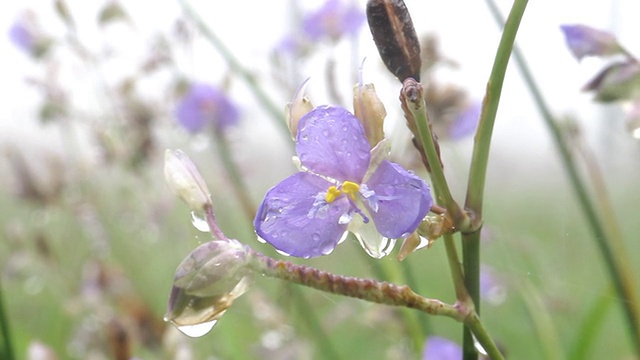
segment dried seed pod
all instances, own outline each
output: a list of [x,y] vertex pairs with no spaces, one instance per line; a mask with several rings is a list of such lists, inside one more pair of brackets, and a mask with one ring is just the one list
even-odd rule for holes
[[407,78],[411,77],[420,82],[420,71],[421,63],[419,42],[409,13],[403,0],[369,0],[367,4],[367,17],[370,30],[381,57],[387,68],[402,82]]

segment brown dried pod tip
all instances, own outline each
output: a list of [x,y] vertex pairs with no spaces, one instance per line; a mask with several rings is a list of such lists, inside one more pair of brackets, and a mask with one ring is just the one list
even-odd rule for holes
[[409,13],[404,2],[400,0],[369,0],[367,4],[367,17],[370,30],[381,57],[386,66],[401,82],[410,77],[419,82],[421,62],[419,41]]

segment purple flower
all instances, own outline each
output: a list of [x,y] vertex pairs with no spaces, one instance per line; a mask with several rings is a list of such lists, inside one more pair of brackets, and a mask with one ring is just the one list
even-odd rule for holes
[[621,52],[622,50],[615,37],[611,33],[596,29],[583,25],[562,25],[561,28],[565,35],[567,45],[578,61],[587,56],[604,56],[613,55]]
[[327,0],[325,4],[316,11],[306,16],[303,21],[303,32],[312,40],[318,40],[326,36],[336,40],[343,35],[355,35],[364,22],[365,18],[364,11],[352,2],[350,4],[346,4],[339,0]]
[[9,31],[9,36],[14,45],[23,51],[30,54],[34,51],[36,44],[36,37],[32,30],[27,26],[23,20],[17,20],[11,27]]
[[463,358],[462,348],[457,343],[442,337],[434,336],[427,339],[422,356],[422,360],[459,360]]
[[454,120],[449,129],[449,138],[453,140],[458,140],[467,137],[475,132],[479,119],[482,106],[481,102],[473,102],[461,111]]
[[223,130],[230,126],[237,124],[239,120],[239,112],[237,108],[223,92],[214,86],[202,83],[194,83],[190,87],[184,97],[180,100],[175,112],[179,124],[185,128],[188,132],[195,133],[200,131],[210,123],[218,130]]
[[258,210],[254,223],[258,236],[268,242],[281,252],[294,256],[306,258],[329,254],[346,235],[347,230],[353,232],[367,252],[374,257],[380,258],[390,251],[389,245],[396,242],[390,240],[406,237],[414,231],[430,209],[432,202],[429,186],[420,178],[408,172],[398,165],[378,157],[380,151],[372,151],[362,126],[356,117],[342,107],[320,106],[300,118],[296,142],[296,149],[301,165],[301,171],[288,177],[268,191]]

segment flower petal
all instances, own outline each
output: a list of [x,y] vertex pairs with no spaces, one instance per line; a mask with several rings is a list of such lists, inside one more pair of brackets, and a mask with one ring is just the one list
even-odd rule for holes
[[318,176],[304,172],[300,172],[288,177],[268,191],[257,212],[254,224],[257,235],[281,251],[292,256],[306,258],[318,256],[330,253],[336,246],[346,230],[347,224],[339,224],[339,217],[349,209],[349,203],[344,199],[336,200],[322,209],[314,209],[318,194],[325,192],[331,183]]
[[[365,203],[379,233],[386,237],[396,239],[408,235],[415,230],[430,209],[433,202],[428,185],[420,178],[408,172],[398,165],[385,160],[381,162],[376,172],[372,175],[367,184],[368,188],[375,192],[375,198]],[[376,202],[378,207],[377,211],[371,208],[371,201]]]
[[355,116],[341,107],[319,106],[301,118],[298,128],[297,142],[296,149],[303,166],[315,173],[343,181],[347,180],[360,183],[368,167],[370,159],[370,146],[361,124]]

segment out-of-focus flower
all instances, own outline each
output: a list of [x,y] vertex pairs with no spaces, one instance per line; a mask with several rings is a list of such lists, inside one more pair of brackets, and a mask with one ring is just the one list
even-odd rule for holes
[[576,25],[562,25],[561,28],[565,36],[567,45],[578,61],[587,56],[608,56],[617,54],[623,51],[616,38],[613,34],[587,26],[578,24]]
[[253,272],[249,265],[252,258],[251,253],[247,246],[237,241],[227,239],[210,241],[199,246],[179,265],[175,273],[165,320],[174,324],[181,331],[187,335],[194,337],[198,337],[207,333],[232,304],[235,299],[247,291],[251,283],[251,276]]
[[457,114],[449,128],[448,135],[451,140],[458,140],[474,134],[478,123],[482,106],[481,102],[471,102]]
[[422,356],[422,360],[460,360],[463,356],[462,348],[456,343],[443,337],[433,336],[427,338]]
[[209,84],[199,83],[193,83],[179,102],[175,112],[179,124],[191,133],[196,133],[203,130],[208,125],[214,126],[217,130],[221,131],[238,123],[239,119],[239,111],[235,104],[229,99],[227,95],[218,88]]
[[316,11],[307,15],[303,20],[303,31],[310,40],[317,41],[324,37],[328,37],[333,40],[337,40],[344,35],[355,35],[363,24],[365,19],[364,11],[353,2],[346,3],[340,0],[328,0]]
[[500,277],[494,269],[486,265],[481,265],[480,278],[480,286],[481,298],[491,304],[496,306],[502,304],[506,298],[506,288]]
[[167,149],[165,153],[165,161],[164,168],[165,180],[174,193],[180,197],[193,211],[202,211],[206,205],[211,203],[209,190],[204,180],[194,164],[186,154],[180,150],[171,150]]
[[52,41],[44,35],[40,30],[33,13],[25,13],[13,23],[9,30],[9,37],[13,44],[22,51],[35,58],[40,58],[46,54],[49,49]]
[[408,236],[414,231],[430,209],[432,202],[429,186],[420,178],[408,172],[398,165],[385,160],[375,160],[361,124],[356,117],[341,107],[320,106],[301,118],[297,134],[296,149],[301,165],[301,171],[285,179],[267,192],[254,221],[257,234],[280,251],[289,255],[306,258],[329,254],[345,236],[348,230],[354,233],[363,247],[371,256],[379,258],[389,253],[396,239]]
[[585,91],[593,91],[596,95],[595,100],[602,102],[608,102],[622,100],[631,100],[640,98],[640,63],[635,60],[620,62],[615,62],[607,66],[582,88]]

